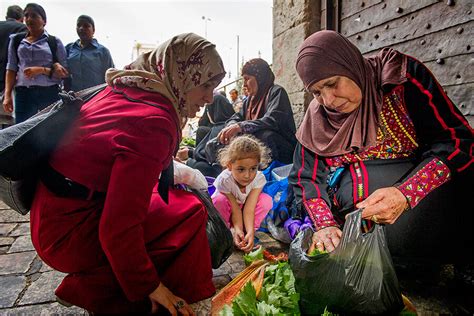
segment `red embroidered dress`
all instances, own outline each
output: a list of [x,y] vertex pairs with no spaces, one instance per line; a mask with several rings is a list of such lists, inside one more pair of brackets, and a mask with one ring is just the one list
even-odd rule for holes
[[317,230],[330,226],[339,226],[332,213],[342,207],[334,195],[330,196],[327,178],[337,167],[345,167],[352,177],[352,188],[343,192],[351,192],[353,205],[364,199],[377,188],[374,184],[368,185],[371,179],[365,163],[381,160],[379,174],[384,172],[383,160],[389,161],[417,161],[408,173],[401,171],[395,184],[384,185],[398,187],[408,200],[411,208],[415,208],[421,200],[434,190],[451,179],[452,173],[462,172],[472,166],[473,131],[428,70],[420,63],[412,58],[408,58],[407,73],[409,79],[405,84],[394,87],[384,95],[384,101],[379,117],[379,125],[377,133],[377,144],[365,150],[334,157],[319,157],[300,144],[297,145],[294,166],[289,179],[294,188],[297,203],[303,206],[314,223]]

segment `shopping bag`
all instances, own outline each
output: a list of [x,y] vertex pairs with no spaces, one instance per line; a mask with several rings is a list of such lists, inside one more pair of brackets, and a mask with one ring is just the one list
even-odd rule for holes
[[208,219],[206,227],[206,232],[210,249],[211,255],[212,268],[216,269],[224,263],[232,253],[233,249],[233,240],[232,235],[221,216],[213,204],[210,196],[206,189],[205,191],[190,189],[201,201],[204,205],[208,213]]
[[290,246],[289,257],[290,264],[295,277],[295,285],[297,292],[301,295],[300,307],[303,314],[322,314],[327,306],[328,311],[338,314],[395,314],[400,312],[404,307],[398,282],[386,241],[383,226],[377,224],[367,233],[361,233],[361,209],[349,214],[345,223],[340,244],[333,252],[311,256],[306,255],[311,242],[313,231],[307,230],[300,232]]

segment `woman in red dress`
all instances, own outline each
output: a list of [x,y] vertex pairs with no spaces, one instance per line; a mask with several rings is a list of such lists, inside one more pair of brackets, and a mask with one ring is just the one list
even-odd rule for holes
[[[214,292],[210,255],[205,229],[207,214],[199,200],[192,194],[163,186],[169,175],[167,171],[180,140],[181,126],[187,117],[194,117],[199,108],[213,101],[213,91],[224,77],[225,73],[221,59],[212,43],[194,34],[190,33],[176,36],[149,53],[145,53],[123,70],[109,69],[106,75],[108,87],[81,108],[80,117],[67,133],[54,153],[38,187],[31,211],[31,226],[32,240],[36,250],[45,263],[57,270],[68,273],[56,291],[57,298],[96,313],[156,312],[161,304],[171,313],[194,314],[188,304],[211,296]],[[159,194],[156,184],[160,183]]]

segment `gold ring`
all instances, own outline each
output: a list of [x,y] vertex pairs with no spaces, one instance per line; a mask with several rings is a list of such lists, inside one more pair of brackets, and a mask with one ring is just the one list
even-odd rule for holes
[[177,310],[179,310],[184,307],[185,303],[183,300],[178,300],[180,301],[177,301],[175,306]]
[[374,214],[371,218],[372,221],[378,224],[379,223],[378,220],[377,216],[375,215]]

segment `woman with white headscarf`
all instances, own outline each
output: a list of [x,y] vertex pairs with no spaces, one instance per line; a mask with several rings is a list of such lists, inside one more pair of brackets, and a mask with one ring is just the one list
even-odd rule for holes
[[38,186],[31,212],[32,241],[40,257],[50,266],[57,270],[68,273],[56,291],[58,299],[81,307],[94,313],[123,313],[156,311],[163,305],[171,314],[194,314],[188,304],[211,296],[214,292],[210,255],[205,229],[207,217],[204,207],[193,194],[168,187],[172,160],[181,138],[181,128],[187,117],[193,117],[205,103],[212,103],[213,91],[225,75],[222,61],[213,44],[194,34],[190,33],[176,36],[149,53],[145,53],[123,70],[111,69],[106,73],[107,87],[82,107],[80,115],[50,158],[47,169]]

